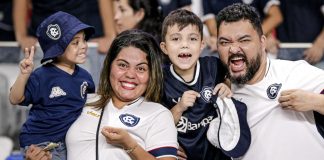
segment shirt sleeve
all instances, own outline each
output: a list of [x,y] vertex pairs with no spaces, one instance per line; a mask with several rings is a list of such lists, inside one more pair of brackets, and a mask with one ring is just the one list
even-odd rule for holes
[[177,139],[177,131],[174,124],[173,117],[170,111],[165,109],[160,113],[153,119],[152,124],[149,130],[147,135],[146,146],[146,150],[148,150],[151,154],[157,158],[162,157],[176,157],[177,155],[177,150],[178,146]]
[[40,85],[38,77],[34,74],[32,73],[28,80],[26,85],[24,94],[25,98],[24,101],[18,105],[27,106],[31,104],[37,103],[38,99],[39,99]]
[[303,90],[310,91],[316,93],[321,93],[324,89],[324,70],[318,68],[309,64],[305,61],[304,60],[300,60],[296,62],[294,67],[290,72],[288,77],[286,81],[288,85],[289,85],[287,89],[291,89],[302,88]]

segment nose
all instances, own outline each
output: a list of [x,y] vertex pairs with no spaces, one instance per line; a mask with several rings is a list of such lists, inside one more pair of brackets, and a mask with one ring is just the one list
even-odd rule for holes
[[186,40],[182,40],[182,47],[180,48],[189,48],[188,43],[188,41]]
[[114,16],[114,20],[117,21],[120,17],[120,12],[119,11],[115,11]]
[[88,44],[86,40],[83,40],[82,43],[82,48],[87,48],[88,46]]
[[131,79],[135,78],[136,74],[136,70],[132,68],[129,68],[126,72],[126,74],[125,72],[126,77]]
[[233,43],[229,48],[229,52],[234,54],[238,53],[242,51],[242,49],[237,43]]

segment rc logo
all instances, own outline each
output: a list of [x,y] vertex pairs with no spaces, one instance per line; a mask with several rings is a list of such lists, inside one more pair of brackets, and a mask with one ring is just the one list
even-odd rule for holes
[[277,96],[282,85],[283,84],[279,83],[281,84],[275,83],[271,85],[267,88],[267,96],[271,99],[275,99]]
[[51,93],[49,97],[49,98],[53,98],[61,96],[65,96],[66,95],[66,91],[65,93],[64,90],[57,86],[55,87],[53,87],[51,91]]
[[212,98],[213,89],[210,87],[205,87],[207,86],[203,87],[202,91],[200,93],[203,99],[206,103],[209,103],[210,101],[211,96]]
[[119,117],[119,118],[123,124],[129,127],[133,127],[137,125],[140,120],[140,118],[130,114],[121,114]]
[[82,96],[83,100],[85,97],[88,85],[88,84],[85,80],[80,87],[81,98]]
[[54,40],[58,40],[61,36],[61,31],[59,26],[57,25],[59,24],[53,24],[55,25],[49,24],[51,25],[48,25],[46,33],[48,37]]

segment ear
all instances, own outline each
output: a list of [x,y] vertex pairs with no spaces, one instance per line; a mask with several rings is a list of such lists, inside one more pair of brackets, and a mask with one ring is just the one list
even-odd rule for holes
[[144,9],[142,7],[140,10],[135,13],[135,17],[137,22],[138,23],[144,19],[145,15]]
[[160,47],[164,54],[168,55],[165,42],[161,42],[160,45]]
[[205,39],[202,39],[201,44],[200,50],[202,51],[206,46]]
[[267,39],[265,35],[262,35],[260,40],[261,42],[262,50],[265,50],[266,49],[266,45]]

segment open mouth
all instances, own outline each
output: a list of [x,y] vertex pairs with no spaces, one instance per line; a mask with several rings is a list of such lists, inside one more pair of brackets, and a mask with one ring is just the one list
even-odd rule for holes
[[133,89],[137,86],[136,85],[135,83],[124,82],[121,82],[121,86],[126,89]]
[[232,56],[234,57],[230,57],[229,60],[229,66],[232,72],[239,72],[245,69],[246,59],[244,56]]
[[182,53],[177,56],[180,58],[188,58],[192,57],[192,55],[188,53]]

